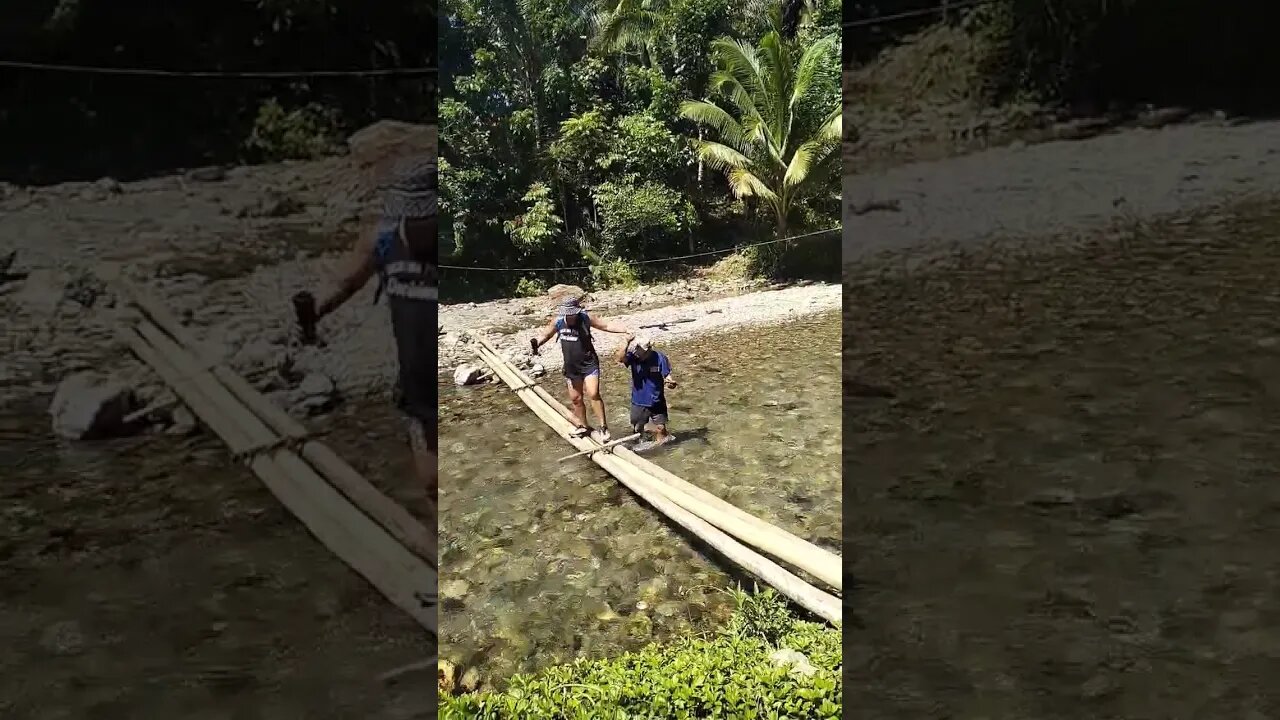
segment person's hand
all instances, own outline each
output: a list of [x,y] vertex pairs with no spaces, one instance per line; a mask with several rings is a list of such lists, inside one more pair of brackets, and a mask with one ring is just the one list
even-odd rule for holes
[[295,294],[292,299],[295,313],[295,319],[297,323],[301,342],[306,345],[315,344],[317,339],[316,332],[316,327],[319,317],[314,297],[311,293],[305,291]]

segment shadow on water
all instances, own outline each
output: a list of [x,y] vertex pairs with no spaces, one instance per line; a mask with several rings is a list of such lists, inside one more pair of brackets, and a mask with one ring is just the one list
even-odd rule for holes
[[1280,202],[1263,201],[1150,224],[1138,231],[1049,252],[1022,253],[1015,247],[981,249],[905,276],[869,266],[846,286],[846,327],[859,339],[845,347],[850,377],[893,390],[896,397],[851,396],[846,404],[847,444],[843,458],[850,513],[846,566],[867,584],[846,596],[867,629],[846,635],[849,702],[880,719],[936,716],[941,707],[956,717],[1079,718],[1280,717],[1280,693],[1272,681],[1280,667],[1280,482]]
[[[441,654],[497,679],[585,656],[605,656],[676,636],[710,631],[727,616],[733,602],[725,590],[739,580],[749,589],[752,579],[728,575],[728,564],[685,535],[586,458],[557,462],[569,449],[505,387],[454,388],[441,387],[441,595],[446,611],[441,620]],[[775,327],[750,329],[658,347],[669,356],[681,384],[668,392],[671,429],[681,440],[649,456],[663,467],[742,508],[803,537],[838,551],[840,540],[840,393],[840,333],[836,313]],[[612,427],[628,428],[629,383],[621,367],[605,366],[603,388]],[[556,374],[541,381],[555,396],[563,395],[562,379]],[[798,356],[804,358],[806,375],[801,382],[794,371]]]

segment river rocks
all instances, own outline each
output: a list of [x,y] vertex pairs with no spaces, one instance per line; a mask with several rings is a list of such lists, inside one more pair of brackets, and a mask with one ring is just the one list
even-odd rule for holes
[[42,632],[38,643],[42,649],[52,655],[65,657],[77,655],[83,652],[85,644],[85,638],[78,622],[70,620],[55,623],[45,628]]
[[459,674],[457,665],[450,661],[445,659],[439,659],[437,672],[438,678],[438,689],[441,694],[453,694],[456,690],[458,686],[458,676]]
[[470,364],[463,364],[456,368],[453,377],[455,385],[460,386],[467,386],[477,384],[484,380],[484,369],[478,366]]
[[475,692],[479,690],[482,684],[483,680],[481,673],[477,668],[471,667],[464,672],[459,683],[460,688],[464,692]]
[[199,424],[193,413],[185,407],[181,406],[177,406],[172,409],[169,416],[169,425],[165,430],[165,434],[174,436],[183,437],[193,435],[199,428]]
[[220,166],[213,166],[193,169],[184,174],[184,180],[197,183],[207,183],[220,182],[226,180],[227,176],[227,172],[225,168]]
[[310,373],[305,376],[299,384],[290,394],[290,404],[295,410],[307,415],[317,415],[325,413],[336,407],[340,400],[340,394],[333,379],[321,373]]
[[236,215],[240,218],[281,218],[302,213],[305,209],[304,204],[291,194],[277,189],[269,189],[257,199],[242,207]]
[[117,436],[128,433],[131,424],[125,419],[134,408],[135,398],[131,389],[116,378],[102,378],[90,372],[83,372],[68,377],[57,388],[49,408],[54,432],[61,437],[78,440]]

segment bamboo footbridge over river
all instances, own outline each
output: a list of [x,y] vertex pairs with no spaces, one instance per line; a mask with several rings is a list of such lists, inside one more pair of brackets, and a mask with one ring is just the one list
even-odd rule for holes
[[572,413],[516,366],[502,357],[485,339],[468,332],[474,353],[550,428],[656,510],[718,551],[722,556],[814,614],[837,626],[841,624],[841,599],[800,577],[766,555],[802,571],[837,593],[842,593],[842,562],[841,557],[750,514],[653,463],[620,444],[606,443],[596,432],[589,437],[574,437]]
[[122,297],[141,311],[141,316],[120,331],[120,337],[141,360],[153,369],[191,411],[230,448],[233,456],[244,461],[280,502],[324,545],[432,635],[437,636],[437,536],[324,445],[310,438],[304,427],[231,370],[209,359],[213,354],[201,353],[199,344],[161,302],[117,277],[111,281]]

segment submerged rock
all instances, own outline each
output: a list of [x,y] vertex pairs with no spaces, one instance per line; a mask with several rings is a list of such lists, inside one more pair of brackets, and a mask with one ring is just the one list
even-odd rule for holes
[[134,408],[136,400],[130,387],[117,379],[100,377],[90,371],[70,375],[59,384],[49,407],[53,431],[61,437],[78,440],[125,435],[133,425],[125,420]]
[[326,375],[319,373],[311,373],[306,375],[298,386],[290,395],[291,404],[295,409],[310,415],[322,414],[331,410],[340,402],[340,394],[333,380]]

